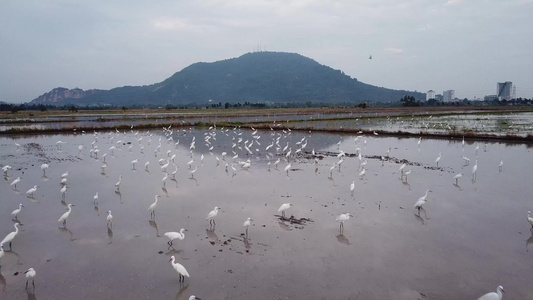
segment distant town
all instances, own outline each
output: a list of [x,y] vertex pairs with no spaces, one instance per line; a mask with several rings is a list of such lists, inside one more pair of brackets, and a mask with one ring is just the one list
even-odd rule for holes
[[[516,88],[510,80],[505,82],[498,82],[496,88],[496,93],[492,95],[485,95],[482,100],[481,98],[466,99],[472,101],[493,101],[497,100],[500,101],[505,100],[510,101],[508,100],[516,99]],[[436,91],[430,90],[426,92],[426,101],[434,100],[444,102],[455,102],[464,100],[455,97],[455,90],[446,90],[441,94],[436,94]]]

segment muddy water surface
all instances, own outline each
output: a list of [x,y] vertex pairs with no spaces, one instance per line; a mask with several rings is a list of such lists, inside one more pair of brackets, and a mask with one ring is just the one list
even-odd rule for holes
[[[18,218],[22,229],[0,262],[0,299],[186,299],[193,294],[204,299],[474,299],[502,284],[509,299],[533,299],[533,288],[530,283],[533,254],[533,240],[526,217],[533,208],[531,183],[531,148],[526,145],[495,143],[463,144],[457,141],[406,139],[290,132],[264,131],[253,134],[252,130],[219,128],[215,130],[181,130],[168,135],[162,131],[28,137],[0,138],[0,164],[13,166],[0,185],[0,239],[14,230],[11,212],[21,203],[25,205]],[[286,216],[310,219],[300,224],[279,220],[277,208],[288,201],[293,204]],[[169,260],[173,254],[191,275],[181,286]],[[23,272],[31,266],[37,271],[35,291],[26,292]],[[163,233],[186,228],[184,241],[176,240],[170,249]],[[167,167],[168,177],[163,188],[160,159],[169,159],[173,156],[178,169],[173,180],[174,162]],[[419,217],[413,205],[428,189],[432,190]],[[335,216],[344,212],[352,213],[341,234]],[[56,221],[65,212],[68,202],[75,205],[65,227]],[[216,206],[221,207],[213,229],[204,218]],[[153,221],[147,209],[156,194],[161,195]],[[60,175],[67,171],[67,192],[62,202]],[[412,172],[401,180],[399,168],[404,161]],[[248,216],[254,220],[246,239],[243,223]],[[110,209],[114,217],[112,229],[106,226],[106,213]],[[339,168],[337,155],[342,149],[347,154]],[[478,160],[477,178],[473,180],[471,169]],[[25,191],[38,184],[33,199]],[[249,159],[252,167],[244,170],[240,165]],[[9,185],[17,176],[22,178],[16,187]],[[40,167],[43,162],[51,165],[44,174]],[[453,176],[458,173],[464,173],[456,185]],[[120,175],[122,179],[119,192],[115,187]],[[279,137],[279,144],[264,150]],[[286,172],[288,150],[291,168]],[[98,204],[94,205],[93,196],[98,191]],[[471,160],[468,166],[462,158],[463,154]],[[303,144],[308,144],[301,152],[294,154]],[[366,173],[359,177],[361,163]],[[353,180],[355,184],[354,194],[349,187]],[[104,152],[107,167],[102,170]],[[317,160],[309,154],[314,148]],[[434,161],[442,153],[438,166]],[[131,160],[138,160],[134,170]],[[91,148],[100,150],[96,156]],[[361,160],[356,156],[360,148]]]

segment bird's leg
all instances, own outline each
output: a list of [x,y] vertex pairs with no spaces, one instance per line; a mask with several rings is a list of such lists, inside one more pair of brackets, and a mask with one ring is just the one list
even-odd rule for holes
[[28,287],[28,281],[30,280],[27,280],[26,283],[26,290]]
[[418,216],[420,216],[420,211],[421,207],[418,207]]
[[34,279],[32,279],[32,284],[34,290],[35,288]]

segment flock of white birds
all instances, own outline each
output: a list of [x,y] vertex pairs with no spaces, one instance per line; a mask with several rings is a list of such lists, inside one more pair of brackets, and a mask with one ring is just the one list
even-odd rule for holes
[[[279,164],[283,162],[283,172],[288,176],[292,169],[291,160],[304,156],[318,165],[318,153],[308,149],[306,137],[293,144],[283,142],[284,137],[291,134],[290,130],[278,130],[263,134],[252,128],[251,138],[244,139],[240,130],[211,127],[205,133],[203,142],[217,165],[222,164],[227,172],[234,175],[238,172],[252,168],[251,158],[241,159],[264,152],[269,170],[279,168]],[[118,148],[131,151],[132,147],[139,147],[141,153],[153,152],[153,157],[159,158],[157,162],[158,166],[153,166],[153,161],[139,162],[139,158],[131,159],[131,169],[136,170],[139,164],[143,165],[145,170],[160,169],[161,185],[164,189],[168,180],[174,179],[178,171],[178,166],[175,162],[176,155],[171,149],[165,153],[161,150],[163,143],[177,147],[181,142],[174,137],[180,132],[169,127],[163,129],[164,136],[153,141],[154,134],[148,131],[142,132],[130,130],[136,140],[131,145],[120,139],[127,132],[94,133],[91,145],[78,145],[78,157],[86,153],[92,158],[101,161],[100,173],[105,173],[109,162]],[[19,231],[18,218],[25,206],[21,204],[12,213],[15,231],[7,234],[0,244],[0,263],[8,244],[10,250],[15,246]],[[197,140],[193,135],[192,141],[187,145],[191,159],[183,168],[187,168],[190,178],[194,178],[205,158],[203,154],[198,157],[195,153]],[[219,156],[212,153],[218,133],[232,137],[231,154],[223,152]],[[368,161],[363,155],[358,143],[367,143],[362,135],[355,137],[355,155],[359,161],[358,177],[362,180],[365,176],[365,166]],[[15,191],[25,181],[8,165],[3,165],[2,170],[5,178],[15,178],[9,182]],[[170,264],[178,274],[180,283],[190,276],[184,266],[176,261],[176,257],[171,255]],[[70,173],[76,173],[72,170],[61,175],[59,193],[64,201],[67,197],[69,187],[68,180]],[[168,246],[172,247],[174,240],[185,240],[185,235],[183,227],[180,231],[163,233],[168,239]],[[346,154],[340,147],[339,141],[337,160],[329,169],[330,177],[336,168],[340,169],[344,161]],[[424,195],[414,202],[415,211],[420,214],[427,202],[431,190],[427,189]],[[339,223],[340,232],[344,232],[344,224],[354,215],[343,211],[333,220]],[[69,203],[66,211],[58,218],[58,223],[65,227],[75,204]],[[204,218],[214,228],[220,207],[216,207]],[[98,141],[100,136],[105,135],[114,144],[106,150],[100,149]],[[159,195],[155,195],[154,202],[147,207],[151,219],[155,220]],[[498,286],[497,291],[483,296],[478,299],[502,299],[503,288]],[[403,163],[398,170],[402,179],[406,181],[413,169],[406,170],[408,164]],[[282,203],[277,212],[282,214],[276,217],[287,220],[285,213],[294,204]],[[34,279],[37,273],[31,267],[26,274],[26,289],[30,281],[35,289]],[[106,219],[108,228],[112,228],[114,222],[121,222],[115,219],[109,209]],[[34,185],[25,192],[28,198],[34,198],[39,185]],[[474,182],[477,178],[478,162],[476,159],[470,175]],[[253,220],[247,217],[243,224],[246,236]],[[465,174],[457,173],[449,180],[457,184]],[[39,167],[45,177],[46,171],[55,166],[45,163]],[[437,169],[441,160],[446,158],[440,152],[433,162]],[[121,174],[113,187],[120,192],[123,177]],[[380,158],[382,163],[387,160],[390,152],[390,147]],[[99,200],[99,194],[96,190],[92,200],[96,206]],[[533,231],[533,219],[528,211],[527,219]],[[353,195],[355,188],[355,179],[348,188]],[[65,142],[59,141],[55,144],[59,150]],[[463,155],[464,164],[469,165],[470,159]],[[498,165],[500,172],[503,167],[503,160]],[[265,136],[270,136],[271,140],[266,141]],[[200,299],[192,295],[190,299]],[[418,147],[422,140],[418,139]],[[476,155],[479,149],[477,144]],[[20,145],[16,144],[18,150]]]

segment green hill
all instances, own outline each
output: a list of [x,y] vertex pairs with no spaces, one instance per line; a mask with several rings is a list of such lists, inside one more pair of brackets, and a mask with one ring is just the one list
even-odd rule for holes
[[[247,53],[237,58],[209,63],[196,63],[187,67],[160,83],[144,86],[134,86],[122,87],[109,90],[90,90],[81,95],[77,93],[75,98],[66,96],[61,99],[55,91],[54,104],[102,105],[161,105],[170,104],[177,105],[217,103],[291,103],[316,102],[332,104],[339,103],[381,102],[396,101],[406,95],[421,100],[425,99],[425,94],[421,93],[388,89],[365,84],[346,75],[341,71],[320,64],[312,59],[293,53],[267,52]],[[32,101],[38,103],[50,103],[49,92]]]

